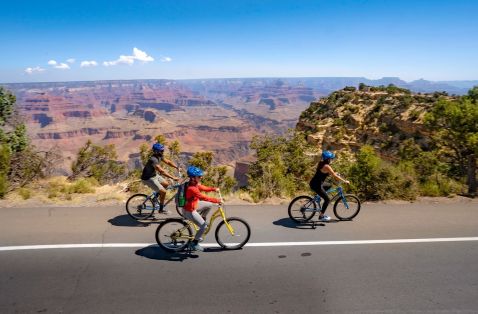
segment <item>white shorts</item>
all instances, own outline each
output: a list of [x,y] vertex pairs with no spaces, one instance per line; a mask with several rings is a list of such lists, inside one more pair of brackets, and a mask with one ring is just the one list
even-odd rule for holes
[[166,188],[160,183],[167,182],[167,180],[163,177],[157,174],[157,175],[147,180],[142,180],[142,183],[149,187],[153,190],[157,192],[162,191],[166,192]]

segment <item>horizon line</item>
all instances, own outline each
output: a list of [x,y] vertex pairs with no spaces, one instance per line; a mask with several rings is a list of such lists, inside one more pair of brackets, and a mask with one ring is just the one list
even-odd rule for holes
[[408,84],[414,82],[422,80],[435,83],[452,82],[478,82],[478,78],[476,79],[450,80],[430,80],[422,78],[408,81],[402,79],[398,76],[385,76],[375,79],[371,79],[364,76],[267,76],[249,77],[216,77],[194,78],[183,78],[179,79],[161,78],[152,78],[130,79],[110,79],[88,80],[75,80],[53,81],[16,82],[0,82],[0,84],[5,84],[9,85],[16,84],[34,84],[57,83],[61,83],[102,82],[125,81],[188,81],[211,80],[221,80],[244,79],[318,79],[322,78],[333,79],[341,78],[354,79],[363,79],[371,81],[376,81],[386,79],[398,79]]

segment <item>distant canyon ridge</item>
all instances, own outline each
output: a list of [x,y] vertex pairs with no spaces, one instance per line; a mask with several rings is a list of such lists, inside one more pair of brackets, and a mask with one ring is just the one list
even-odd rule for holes
[[393,84],[417,92],[445,91],[451,94],[464,94],[474,85],[478,85],[478,81],[463,81],[433,82],[422,80],[407,82],[392,77],[373,80],[357,77],[338,77],[334,78],[246,78],[190,80],[134,80],[0,84],[14,92],[17,98],[17,106],[27,125],[28,131],[34,145],[41,149],[59,148],[65,161],[58,165],[58,173],[68,174],[71,163],[80,148],[90,139],[97,144],[115,144],[120,160],[128,162],[130,168],[140,167],[139,146],[143,143],[152,144],[155,136],[162,133],[168,140],[178,140],[186,157],[198,151],[214,151],[216,162],[236,167],[236,162],[251,160],[252,153],[249,144],[253,136],[266,133],[283,134],[289,128],[295,128],[300,115],[314,101],[346,86],[356,86],[361,83],[373,86]]

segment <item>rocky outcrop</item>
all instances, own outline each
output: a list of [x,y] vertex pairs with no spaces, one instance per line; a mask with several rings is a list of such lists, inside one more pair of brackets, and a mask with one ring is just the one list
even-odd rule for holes
[[69,118],[79,118],[90,119],[91,117],[91,112],[89,111],[67,111],[62,113],[64,117]]
[[263,104],[269,106],[269,110],[274,110],[276,107],[276,103],[275,105],[274,99],[268,98],[261,98],[259,102],[259,105]]
[[91,135],[100,134],[101,133],[101,129],[93,128],[81,128],[83,129],[61,132],[52,132],[38,133],[36,134],[37,138],[44,140],[49,139],[57,140],[64,139],[73,138],[83,136],[87,136]]
[[32,117],[34,121],[40,123],[40,125],[42,128],[52,123],[53,119],[53,118],[44,113],[37,113],[32,115]]
[[146,121],[151,122],[151,123],[155,121],[156,118],[156,114],[154,112],[150,111],[145,111],[143,116]]
[[179,105],[171,103],[165,102],[161,102],[157,103],[140,103],[139,106],[144,109],[147,108],[151,108],[167,112],[176,111],[182,110]]
[[425,148],[429,145],[428,135],[423,123],[425,114],[434,103],[442,98],[452,98],[443,94],[413,94],[408,90],[395,87],[368,87],[364,86],[361,91],[354,88],[348,88],[335,92],[316,102],[312,102],[309,108],[302,113],[297,124],[296,129],[305,133],[308,140],[324,148],[355,150],[365,144],[369,144],[381,151],[382,155],[393,158],[405,140],[409,139]]
[[120,131],[116,131],[108,130],[105,135],[104,140],[111,139],[123,138],[128,137],[134,137],[139,130]]
[[248,185],[248,179],[247,175],[249,171],[250,163],[248,162],[243,162],[237,161],[236,164],[234,171],[234,177],[237,181],[237,185],[239,188],[244,187]]

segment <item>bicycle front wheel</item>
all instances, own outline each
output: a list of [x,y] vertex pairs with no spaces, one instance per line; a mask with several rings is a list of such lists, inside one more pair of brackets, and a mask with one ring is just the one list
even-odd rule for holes
[[155,235],[156,240],[159,246],[167,251],[173,252],[177,252],[183,250],[186,246],[193,238],[193,233],[191,228],[188,223],[181,219],[167,219],[160,224],[157,229]]
[[226,218],[227,222],[231,228],[230,230],[223,220],[218,225],[215,232],[216,241],[223,249],[230,250],[234,250],[242,248],[249,240],[251,231],[249,226],[247,222],[240,218],[234,217],[229,217],[231,218]]
[[154,206],[152,201],[147,195],[143,194],[135,194],[129,198],[126,204],[126,210],[129,216],[136,220],[146,219],[152,216],[154,211]]
[[288,211],[289,217],[293,220],[298,223],[304,223],[310,220],[315,214],[317,210],[317,206],[315,202],[312,197],[307,196],[303,195],[304,196],[299,196],[292,200],[288,207]]
[[357,196],[350,194],[346,194],[342,196],[344,197],[339,197],[335,202],[333,210],[336,217],[341,220],[350,220],[357,216],[360,210],[361,206],[360,201]]

